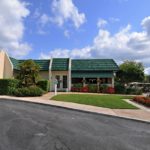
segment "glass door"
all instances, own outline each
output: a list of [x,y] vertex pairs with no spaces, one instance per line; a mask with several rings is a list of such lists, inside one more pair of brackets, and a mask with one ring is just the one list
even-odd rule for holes
[[58,84],[57,82],[57,87],[59,90],[60,86],[60,76],[58,75],[56,75],[56,77]]

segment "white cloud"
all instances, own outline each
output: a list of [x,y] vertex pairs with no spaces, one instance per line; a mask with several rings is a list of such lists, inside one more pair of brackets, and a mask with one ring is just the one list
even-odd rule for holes
[[70,32],[67,30],[64,31],[64,36],[68,38],[70,38]]
[[34,17],[32,18],[36,18],[35,19],[40,17],[41,14],[39,8],[36,8],[32,15]]
[[18,0],[1,0],[0,3],[0,49],[4,49],[8,51],[8,53],[14,56],[22,56],[27,54],[31,49],[31,48],[28,44],[23,42],[22,40],[24,33],[25,28],[23,23],[23,19],[29,15],[29,11],[26,7],[26,3],[21,2]]
[[52,11],[54,15],[53,19],[52,17],[51,20],[51,21],[55,23],[60,26],[62,26],[65,22],[69,21],[73,22],[73,25],[77,28],[79,28],[86,20],[85,15],[84,13],[80,13],[78,9],[74,4],[72,0],[53,0],[52,5]]
[[150,16],[147,17],[143,19],[141,24],[146,31],[149,37],[150,35]]
[[[51,51],[47,54],[44,56],[49,57],[47,56],[56,57],[61,57],[82,58],[112,58],[116,60],[117,62],[121,62],[125,60],[134,60],[143,62],[146,68],[146,70],[145,71],[150,73],[150,39],[149,34],[150,26],[146,23],[149,22],[149,17],[142,19],[142,26],[147,28],[143,31],[139,32],[135,32],[131,31],[131,25],[128,25],[113,35],[107,30],[105,30],[99,29],[99,31],[97,35],[93,40],[93,44],[89,46],[87,46],[81,49],[71,49],[73,50],[65,49],[56,49]],[[42,58],[44,58],[43,54],[42,56],[41,54]]]
[[145,74],[150,75],[150,67],[147,67],[145,70]]
[[39,19],[39,23],[43,26],[44,26],[48,23],[50,22],[50,17],[46,14],[45,13],[41,15]]
[[52,51],[51,51],[47,54],[42,53],[40,54],[40,58],[45,59],[52,58],[50,57],[55,58],[63,58],[61,57],[65,58],[69,57],[74,58],[84,58],[91,57],[90,52],[91,48],[87,46],[88,47],[86,47],[82,49],[75,49],[71,50],[67,49],[56,49]]
[[107,26],[107,21],[103,19],[99,19],[97,23],[97,27],[100,28],[105,26],[106,24]]
[[119,18],[111,17],[110,16],[109,21],[113,23],[118,22],[121,20]]

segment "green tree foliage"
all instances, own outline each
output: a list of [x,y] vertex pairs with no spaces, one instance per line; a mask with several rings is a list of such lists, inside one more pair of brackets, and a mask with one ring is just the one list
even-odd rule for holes
[[24,62],[20,64],[19,68],[20,67],[19,75],[18,73],[17,78],[20,80],[22,85],[26,87],[28,87],[32,85],[36,85],[37,82],[39,77],[39,69],[40,69],[39,65],[38,65],[32,60],[28,60],[24,61]]
[[136,82],[142,82],[144,79],[144,67],[142,63],[137,62],[133,61],[128,61],[128,60],[126,61],[119,66],[120,70],[117,74],[117,77],[119,81],[123,83]]

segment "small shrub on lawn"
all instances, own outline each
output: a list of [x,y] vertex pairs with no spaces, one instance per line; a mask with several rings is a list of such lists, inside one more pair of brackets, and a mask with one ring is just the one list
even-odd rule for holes
[[19,81],[15,79],[0,79],[0,95],[13,95],[15,89],[19,87]]
[[150,98],[148,97],[141,96],[137,96],[133,98],[133,102],[134,101],[138,103],[140,103],[146,106],[150,107]]
[[25,87],[16,89],[14,93],[15,96],[23,97],[30,96],[41,96],[43,94],[43,90],[41,88],[34,86],[30,86],[32,87]]
[[38,80],[37,86],[43,90],[47,92],[49,91],[50,87],[50,82],[47,80],[40,80],[39,82]]

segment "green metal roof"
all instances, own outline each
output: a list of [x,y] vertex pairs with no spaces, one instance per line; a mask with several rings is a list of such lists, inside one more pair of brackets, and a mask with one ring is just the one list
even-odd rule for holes
[[[113,59],[73,59],[71,65],[72,65],[71,68],[72,71],[118,71],[118,69],[119,69],[117,65]],[[67,71],[69,66],[69,58],[53,58],[52,65],[52,71]],[[32,60],[40,66],[40,70],[43,71],[49,70],[49,68],[50,60],[45,60],[41,59],[43,60]],[[18,60],[14,58],[10,57],[10,59],[13,65],[14,69],[19,70],[19,64],[26,60]]]
[[93,70],[98,71],[117,71],[119,69],[117,65],[113,59],[73,59],[72,62],[72,71],[95,71]]
[[69,58],[53,58],[52,65],[52,69],[50,70],[55,71],[67,71],[69,66]]
[[19,70],[19,60],[15,59],[16,58],[9,57],[13,65],[13,69],[18,70]]
[[89,78],[112,78],[113,76],[113,72],[97,72],[91,71],[93,72],[89,71],[91,72],[85,71],[87,72],[72,72],[71,75],[72,78],[84,78],[82,77]]
[[[39,60],[33,60],[34,62],[40,66],[40,71],[45,71],[49,70],[49,68],[50,60],[46,60],[43,59]],[[18,60],[11,57],[10,58],[10,59],[13,65],[14,69],[19,70],[19,64],[20,64],[26,60]]]

